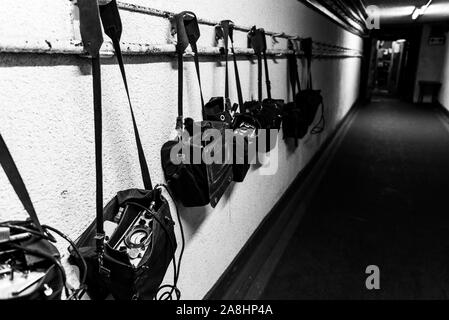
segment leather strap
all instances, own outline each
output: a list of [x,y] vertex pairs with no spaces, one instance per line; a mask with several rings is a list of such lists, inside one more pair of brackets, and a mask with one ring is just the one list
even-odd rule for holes
[[84,49],[90,56],[94,56],[98,55],[103,41],[101,26],[98,11],[98,6],[97,1],[87,0],[78,0],[79,15],[80,21],[80,30],[81,36],[83,43]]
[[262,87],[262,58],[261,54],[259,54],[257,55],[258,67],[258,101],[261,102],[262,102],[263,98]]
[[177,32],[177,44],[178,66],[178,108],[177,129],[182,128],[183,108],[183,55],[189,43],[194,54],[194,60],[197,77],[199,85],[203,120],[205,117],[205,106],[202,89],[199,66],[199,61],[197,45],[196,43],[200,36],[200,32],[196,15],[192,12],[188,11],[184,11],[174,16]]
[[122,26],[116,0],[113,0],[106,5],[100,6],[100,14],[103,25],[103,28],[106,34],[111,38],[117,58],[120,70],[127,96],[129,107],[131,113],[135,138],[139,159],[139,160],[144,187],[147,190],[152,190],[152,184],[146,158],[143,149],[134,113],[131,101],[123,59],[120,45],[120,41],[122,30]]
[[228,72],[228,48],[229,46],[228,37],[231,42],[231,51],[233,58],[235,78],[237,89],[238,100],[239,106],[239,111],[242,112],[243,102],[243,98],[241,85],[238,68],[236,54],[235,54],[233,37],[234,25],[232,21],[228,20],[223,20],[220,24],[223,30],[223,35],[225,47],[226,67],[226,78],[225,97],[228,98],[229,96]]
[[23,206],[27,212],[33,223],[38,229],[42,233],[44,233],[43,229],[40,223],[36,212],[22,178],[8,149],[6,144],[3,138],[0,133],[0,162],[2,167],[4,171],[15,191]]
[[266,85],[267,95],[268,99],[271,100],[271,84],[269,76],[268,62],[266,50],[267,50],[266,40],[265,33],[264,29],[260,28],[259,31],[261,33],[261,37],[263,41],[264,45],[263,56],[264,60],[265,74]]
[[197,47],[196,42],[190,42],[192,50],[194,53],[194,60],[197,77],[199,85],[201,102],[202,110],[202,114],[204,120],[206,115],[205,110],[205,106],[202,89],[200,73],[199,64],[199,60]]
[[260,103],[263,99],[262,88],[262,58],[263,58],[265,70],[266,86],[267,91],[268,99],[271,99],[271,83],[269,77],[268,65],[266,52],[267,48],[265,34],[264,29],[261,28],[256,30],[256,26],[253,26],[248,34],[252,48],[257,56],[258,64],[258,99]]
[[293,53],[288,55],[287,57],[289,66],[288,65],[290,82],[292,88],[292,92],[293,98],[294,98],[296,94],[296,89],[301,92],[301,88],[298,70],[297,60],[296,53],[293,42],[290,39],[288,42],[288,48],[289,50],[293,50]]
[[104,234],[103,221],[103,181],[102,158],[102,108],[101,73],[100,57],[98,56],[92,58],[93,93],[94,119],[95,143],[96,176],[96,222],[97,234]]
[[312,38],[308,38],[301,40],[301,48],[304,53],[307,63],[307,88],[308,90],[312,90],[312,74],[311,67],[312,59],[313,47],[313,43]]
[[230,26],[230,22],[229,20],[225,20],[220,22],[223,32],[223,38],[225,49],[225,99],[228,103],[229,99],[229,73],[228,66],[229,46],[229,38]]
[[100,273],[106,271],[103,266],[104,244],[103,207],[103,182],[102,159],[102,115],[101,92],[101,67],[99,51],[103,40],[98,6],[97,1],[85,0],[78,0],[78,5],[80,16],[80,31],[84,47],[91,57],[92,63],[93,92],[95,143],[96,177],[96,237],[95,235],[98,264]]

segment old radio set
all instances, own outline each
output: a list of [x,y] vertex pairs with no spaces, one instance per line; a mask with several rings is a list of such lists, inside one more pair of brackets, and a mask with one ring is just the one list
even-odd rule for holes
[[114,217],[113,221],[106,220],[104,224],[105,232],[105,240],[111,248],[122,252],[126,252],[129,258],[130,262],[134,267],[138,266],[146,251],[152,245],[153,225],[153,209],[155,204],[153,201],[149,208],[150,211],[142,209],[132,204],[127,204],[123,207],[120,207],[117,213]]

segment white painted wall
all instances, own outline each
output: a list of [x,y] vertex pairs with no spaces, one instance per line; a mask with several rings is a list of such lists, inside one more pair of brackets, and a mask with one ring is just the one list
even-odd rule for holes
[[[445,54],[446,50],[445,46],[432,46],[428,43],[431,30],[431,25],[425,25],[423,28],[420,51],[419,56],[419,60],[416,79],[414,97],[414,102],[417,102],[419,95],[419,81],[434,81],[441,82],[444,63]],[[424,97],[425,101],[430,101],[430,97]]]
[[[42,222],[58,227],[75,239],[93,219],[95,214],[94,141],[91,78],[89,61],[81,57],[17,54],[0,54],[0,131],[7,142],[21,172]],[[225,270],[266,215],[355,101],[358,94],[360,58],[317,60],[314,64],[314,87],[322,89],[326,105],[327,130],[323,135],[305,138],[295,151],[289,150],[282,140],[279,145],[279,170],[275,176],[261,176],[253,169],[244,183],[233,185],[213,211],[210,207],[191,209],[180,208],[187,241],[179,285],[185,299],[198,299],[203,297]],[[194,11],[198,16],[216,20],[231,19],[237,24],[258,26],[270,30],[313,37],[316,41],[324,41],[356,49],[362,49],[362,39],[345,31],[295,0],[268,1],[264,0],[242,1],[181,0],[163,1],[127,0],[134,3],[177,12],[184,10]],[[176,119],[176,60],[168,57],[135,57],[126,59],[128,78],[142,140],[154,183],[164,182],[160,161],[160,147],[169,137]],[[103,60],[104,150],[105,203],[119,190],[142,186],[130,117],[116,60]],[[63,0],[1,0],[0,12],[8,12],[0,20],[0,38],[41,39],[68,39],[74,36],[70,2]],[[129,42],[167,43],[169,39],[169,23],[165,19],[122,11],[124,30],[122,41]],[[202,60],[201,68],[206,98],[224,94],[224,65],[217,59]],[[26,217],[2,170],[0,176],[0,220]],[[193,63],[185,63],[185,115],[200,118],[199,100]],[[286,59],[278,58],[269,62],[273,88],[273,97],[289,99]],[[245,57],[239,63],[245,98],[257,95],[257,65]],[[201,26],[200,46],[213,46],[213,27]],[[246,34],[236,31],[236,46],[246,47]],[[281,41],[275,48],[286,48],[286,41]]]
[[439,97],[439,101],[445,108],[449,110],[449,33],[447,33],[446,45],[445,49],[446,49],[444,61],[444,65],[442,69],[442,79],[441,77],[442,86]]

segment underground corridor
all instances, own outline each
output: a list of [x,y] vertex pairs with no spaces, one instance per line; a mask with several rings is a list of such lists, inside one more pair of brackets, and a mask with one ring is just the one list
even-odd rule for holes
[[221,315],[283,316],[298,311],[297,300],[449,300],[449,0],[282,0],[273,5],[273,1],[163,0],[2,0],[0,12],[7,12],[0,21],[0,302],[20,300],[146,300],[142,307],[170,315],[206,318]]
[[[289,243],[262,296],[265,299],[448,299],[449,279],[448,258],[449,240],[449,219],[446,206],[449,183],[449,118],[440,110],[427,105],[416,105],[392,98],[381,97],[358,109],[316,192],[304,217]],[[367,291],[365,287],[365,269],[371,265],[378,266],[381,275],[380,290]]]

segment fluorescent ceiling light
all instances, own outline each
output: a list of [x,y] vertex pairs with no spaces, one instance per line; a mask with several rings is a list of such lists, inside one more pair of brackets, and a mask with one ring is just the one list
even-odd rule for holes
[[407,16],[411,15],[415,8],[414,6],[404,6],[402,7],[384,7],[380,9],[380,14],[379,14],[381,18],[391,18]]
[[428,8],[426,12],[426,16],[435,16],[433,15],[442,16],[449,16],[449,3],[434,3]]

